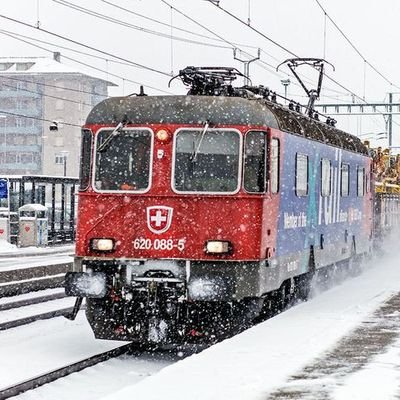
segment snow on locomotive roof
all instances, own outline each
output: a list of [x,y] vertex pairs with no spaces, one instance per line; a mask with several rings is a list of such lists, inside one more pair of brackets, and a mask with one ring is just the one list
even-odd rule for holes
[[275,103],[264,99],[252,98],[216,96],[182,95],[180,96],[153,96],[115,97],[106,99],[95,106],[87,117],[86,124],[117,124],[122,121],[126,121],[131,124],[203,124],[207,121],[212,125],[235,125],[266,126],[302,136],[337,147],[364,154],[368,154],[368,149],[359,138],[313,119]]
[[253,125],[268,126],[279,129],[278,123],[273,113],[264,104],[251,102],[244,98],[215,96],[183,96],[158,96],[118,97],[106,99],[97,105],[90,113],[87,119],[88,124],[98,124],[117,123],[125,119],[134,124],[170,123],[175,124],[203,124],[207,121],[213,124]]

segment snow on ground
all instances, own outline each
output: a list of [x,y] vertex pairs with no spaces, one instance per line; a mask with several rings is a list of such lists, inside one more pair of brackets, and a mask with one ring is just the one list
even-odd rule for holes
[[5,240],[4,239],[0,239],[0,253],[9,252],[11,252],[16,251],[17,247],[18,246],[14,246],[16,245],[11,244]]
[[[80,312],[75,321],[70,321],[62,317],[44,321],[38,321],[28,325],[0,332],[0,389],[57,368],[63,367],[68,364],[119,346],[125,342],[109,341],[99,341],[95,339],[91,330],[85,319],[84,313]],[[85,397],[70,396],[79,400]]]
[[[103,352],[127,343],[114,341],[102,341],[94,339],[93,334],[84,316],[84,312],[80,312],[75,321],[69,321],[61,317],[49,320],[36,322],[25,326],[0,332],[0,390],[11,385],[102,352]],[[127,355],[101,363],[95,366],[61,379],[37,389],[18,396],[22,399],[39,400],[47,399],[52,400],[94,400],[144,379],[157,372],[164,367],[176,361],[176,357],[169,354],[145,354]]]
[[[300,304],[285,312],[239,335],[172,365],[143,381],[105,397],[101,400],[118,400],[122,398],[144,398],[148,400],[170,399],[213,400],[227,399],[232,400],[256,400],[267,399],[269,394],[286,383],[286,379],[323,354],[373,312],[378,306],[392,295],[400,291],[400,269],[396,255],[381,257],[373,261],[359,277],[349,279],[340,285],[317,296],[308,302]],[[400,384],[400,375],[398,369],[399,352],[398,343],[384,354],[377,356],[374,363],[343,380],[343,386],[335,391],[335,399],[340,400],[357,398],[352,393],[357,393],[359,399],[391,399]],[[393,386],[378,391],[380,395],[373,397],[369,390],[374,385],[380,389],[385,383]],[[365,385],[364,379],[370,379],[369,384]],[[383,365],[388,359],[390,364]]]
[[[221,400],[266,400],[270,397],[279,398],[279,389],[288,385],[288,379],[303,372],[305,366],[315,364],[315,360],[322,357],[363,321],[369,321],[371,315],[381,304],[400,291],[400,269],[396,242],[392,254],[372,260],[361,276],[347,280],[343,283],[237,336],[214,346],[198,354],[179,361],[157,355],[129,356],[107,362],[62,379],[19,397],[27,400],[75,399],[80,400],[119,400],[123,398],[181,400]],[[37,322],[27,326],[0,332],[0,388],[102,351],[118,346],[122,342],[96,341],[81,311],[76,321],[68,321],[62,318]],[[397,338],[389,347],[385,348],[364,366],[341,378],[338,385],[331,385],[329,396],[332,400],[388,400],[400,398],[400,334],[395,332]],[[311,386],[315,384],[311,380],[301,383]],[[307,399],[316,399],[310,390]]]
[[105,362],[58,380],[55,382],[18,396],[18,400],[92,400],[96,400],[105,395],[113,393],[124,387],[137,383],[160,371],[160,370],[176,361],[172,355],[155,353],[155,354],[144,353],[137,355],[125,355],[118,358],[109,360]]
[[72,244],[55,245],[51,245],[39,247],[32,246],[26,247],[19,247],[13,244],[9,243],[3,239],[0,239],[0,257],[18,257],[28,255],[43,255],[55,253],[68,252],[73,253],[75,246]]
[[12,303],[18,301],[26,300],[38,297],[46,296],[55,294],[64,293],[66,293],[65,292],[64,288],[54,288],[50,289],[47,289],[35,292],[24,293],[24,294],[14,296],[6,297],[0,297],[0,306],[5,304]]
[[389,350],[376,357],[370,365],[346,379],[342,383],[332,394],[332,400],[368,400],[399,399],[400,373],[400,340],[398,340]]
[[0,272],[19,269],[23,269],[29,267],[38,267],[46,265],[64,264],[73,262],[74,246],[73,244],[67,244],[54,246],[38,247],[23,247],[21,248],[11,244],[3,240],[0,240]]
[[66,297],[66,298],[48,301],[43,303],[35,304],[8,310],[0,311],[0,323],[3,323],[29,317],[32,316],[63,309],[72,308],[75,302],[75,298],[70,297]]

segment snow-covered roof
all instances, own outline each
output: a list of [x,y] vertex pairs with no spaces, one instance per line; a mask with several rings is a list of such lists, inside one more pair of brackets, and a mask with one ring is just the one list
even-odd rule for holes
[[0,75],[3,74],[80,74],[93,79],[98,79],[108,83],[109,86],[116,86],[115,84],[109,81],[89,75],[82,70],[64,64],[52,58],[46,57],[0,57]]

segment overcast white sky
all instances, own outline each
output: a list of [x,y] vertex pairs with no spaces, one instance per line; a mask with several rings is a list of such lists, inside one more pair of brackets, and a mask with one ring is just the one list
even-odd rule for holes
[[[260,47],[262,62],[252,63],[250,69],[253,84],[262,84],[282,94],[284,90],[280,81],[288,77],[285,65],[278,75],[274,68],[291,55],[227,15],[205,0],[164,0],[211,30],[208,31],[174,11],[161,0],[110,0],[114,7],[103,0],[88,0],[81,2],[74,0],[3,0],[0,14],[33,25],[40,21],[40,28],[123,58],[167,73],[176,72],[188,65],[234,66],[242,70],[244,65],[233,59],[232,42],[255,57]],[[387,92],[400,92],[399,56],[396,50],[399,39],[398,18],[400,14],[400,1],[386,0],[370,2],[363,0],[318,0],[328,14],[357,48],[364,58],[359,55],[324,15],[316,0],[221,0],[220,5],[246,21],[276,42],[301,57],[324,57],[336,67],[334,72],[328,65],[327,73],[347,89],[371,102],[387,100]],[[113,62],[111,57],[57,38],[38,29],[29,28],[0,17],[2,56],[51,56],[51,51],[61,51],[63,62],[119,84],[113,95],[129,94],[138,90],[138,86],[128,80],[140,82],[173,93],[184,93],[182,85],[176,80],[168,90],[169,76]],[[339,118],[339,127],[356,134],[384,131],[385,127],[383,116],[361,117]],[[171,34],[171,20],[173,25],[172,34],[178,38],[222,46],[215,47],[175,40],[106,21],[73,9],[74,4],[116,20],[160,33],[166,36]],[[352,96],[344,89],[325,79],[322,102],[350,102]],[[289,95],[306,104],[304,94],[291,77],[292,83],[289,87]],[[41,49],[6,36],[4,31],[27,36],[31,42],[42,47]],[[400,119],[395,117],[394,132],[394,144],[399,146]],[[109,73],[92,70],[72,61],[69,57],[91,65]],[[383,79],[365,63],[364,59],[382,73],[392,85]],[[100,59],[61,48],[62,46],[98,56]],[[162,22],[163,25],[136,15],[132,11]],[[210,37],[209,39],[176,29],[176,27]],[[312,77],[311,73],[305,69],[298,71]],[[150,94],[161,94],[161,92],[147,89]],[[394,101],[398,102],[400,95],[394,94]],[[211,31],[227,41],[220,41]],[[246,59],[247,54],[239,53],[240,58]],[[40,43],[32,40],[42,40],[50,43]],[[385,145],[384,140],[376,143]]]

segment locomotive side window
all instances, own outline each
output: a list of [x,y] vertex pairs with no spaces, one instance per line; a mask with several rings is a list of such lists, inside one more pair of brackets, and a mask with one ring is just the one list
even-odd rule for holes
[[330,160],[326,159],[321,159],[321,196],[326,197],[330,195],[331,193],[331,164]]
[[79,172],[80,180],[80,190],[85,190],[88,188],[90,179],[91,156],[92,134],[91,130],[84,129],[82,131],[81,147],[80,164],[80,174]]
[[365,180],[364,176],[365,172],[364,168],[360,167],[358,167],[357,170],[357,196],[361,197],[362,196],[364,195],[364,186]]
[[266,136],[264,132],[258,131],[247,132],[245,143],[244,175],[244,188],[247,192],[254,193],[263,193],[266,189]]
[[271,192],[274,193],[278,193],[279,191],[279,177],[280,149],[279,139],[275,138],[272,138],[271,143],[271,167],[270,178]]
[[100,190],[144,191],[149,188],[150,182],[150,166],[152,142],[152,134],[150,130],[127,129],[120,132],[111,137],[113,130],[106,129],[99,132],[97,136],[96,147],[95,178],[95,189]]
[[173,183],[175,190],[182,192],[220,192],[231,193],[238,190],[239,182],[240,148],[241,142],[239,133],[235,131],[221,130],[181,130],[176,134],[174,172]]
[[308,157],[309,156],[297,153],[296,156],[296,175],[295,190],[297,196],[306,196],[308,193]]
[[349,195],[349,165],[347,164],[342,164],[341,167],[341,196],[344,197],[348,197]]

